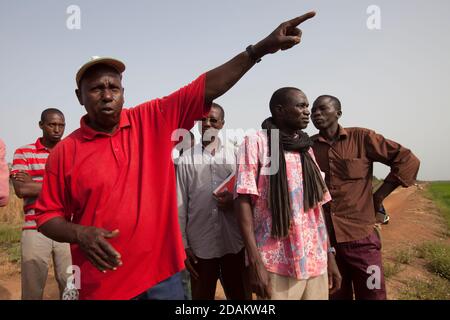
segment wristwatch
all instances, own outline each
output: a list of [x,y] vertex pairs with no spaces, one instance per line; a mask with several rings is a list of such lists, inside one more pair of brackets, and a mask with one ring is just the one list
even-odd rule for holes
[[261,60],[261,58],[257,58],[255,53],[253,45],[249,45],[246,49],[247,52],[251,60],[255,63],[259,63]]
[[331,253],[335,255],[336,255],[336,249],[333,247],[329,247],[327,251],[327,253]]
[[381,224],[388,224],[390,219],[389,215],[386,211],[382,203],[381,206],[376,213],[376,221]]

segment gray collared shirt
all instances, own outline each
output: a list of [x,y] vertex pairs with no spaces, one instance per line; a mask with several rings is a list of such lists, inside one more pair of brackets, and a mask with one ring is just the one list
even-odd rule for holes
[[197,257],[204,259],[218,258],[230,253],[238,253],[244,246],[235,214],[232,210],[223,211],[217,207],[217,202],[213,196],[213,191],[231,174],[235,172],[236,166],[236,150],[233,145],[228,143],[222,144],[220,140],[214,156],[208,151],[203,149],[201,143],[194,146],[192,150],[188,150],[178,159],[177,172],[177,189],[179,221],[185,248],[190,248]]

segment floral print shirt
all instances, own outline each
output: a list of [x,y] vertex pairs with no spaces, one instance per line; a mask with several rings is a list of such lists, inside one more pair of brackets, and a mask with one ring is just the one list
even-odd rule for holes
[[[250,195],[253,211],[254,232],[257,246],[266,269],[270,272],[298,279],[307,279],[324,274],[327,270],[327,252],[328,244],[326,228],[321,206],[332,199],[328,191],[318,206],[305,212],[303,208],[303,184],[301,158],[298,152],[285,151],[286,168],[290,197],[291,215],[291,224],[288,237],[284,239],[276,239],[271,236],[272,217],[270,208],[268,207],[269,191],[269,177],[267,173],[271,163],[268,153],[268,139],[265,131],[259,131],[254,135],[246,137],[240,148],[238,159],[238,164],[235,195],[240,194]],[[311,147],[309,152],[315,161]]]

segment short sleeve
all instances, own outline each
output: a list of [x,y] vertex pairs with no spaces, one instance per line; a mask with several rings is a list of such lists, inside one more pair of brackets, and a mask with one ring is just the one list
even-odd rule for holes
[[20,171],[24,171],[27,172],[30,170],[29,163],[26,156],[21,148],[20,148],[16,150],[14,154],[13,159],[11,174],[16,173]]
[[200,119],[209,112],[210,106],[205,104],[205,88],[206,74],[203,74],[191,83],[184,87],[161,99],[159,106],[161,112],[173,131],[178,128],[190,129],[194,126],[194,122]]
[[[315,156],[313,149],[314,148],[310,148],[308,151],[317,167],[318,168],[324,182],[325,184],[325,173],[322,171],[321,171],[320,167],[317,162]],[[327,187],[327,189],[325,193],[324,193],[322,201],[319,202],[319,205],[323,205],[332,200],[332,197]]]
[[257,181],[258,182],[259,169],[258,146],[257,139],[253,137],[246,136],[244,140],[239,149],[237,157],[237,168],[236,191],[235,197],[237,197],[237,194],[245,194],[259,196]]

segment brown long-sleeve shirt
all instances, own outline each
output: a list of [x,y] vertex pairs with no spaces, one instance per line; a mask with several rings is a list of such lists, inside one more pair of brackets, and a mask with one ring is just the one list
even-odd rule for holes
[[314,144],[313,148],[316,159],[321,169],[326,175],[326,183],[332,196],[332,202],[325,207],[325,215],[332,242],[342,243],[362,239],[371,234],[376,221],[373,200],[372,186],[373,162],[380,162],[390,167],[391,171],[385,179],[385,181],[399,184],[405,187],[412,185],[417,177],[420,162],[410,150],[391,140],[387,139],[371,130],[362,128],[343,128],[339,126],[339,139],[331,144],[318,134],[312,137]]

